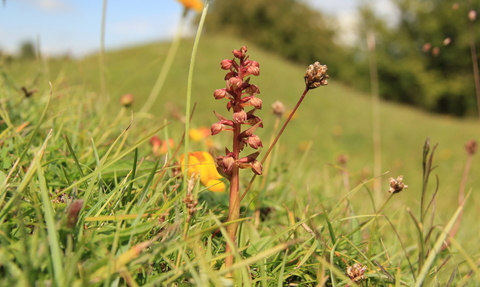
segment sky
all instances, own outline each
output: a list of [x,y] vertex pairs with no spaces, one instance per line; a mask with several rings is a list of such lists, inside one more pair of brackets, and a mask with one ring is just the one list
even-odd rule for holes
[[[30,41],[40,44],[40,51],[47,55],[61,55],[82,56],[99,50],[101,34],[101,24],[103,4],[104,0],[2,0],[0,7],[0,50],[14,53],[23,42]],[[155,41],[170,39],[173,35],[178,25],[183,9],[180,3],[174,0],[112,0],[107,2],[106,29],[105,43],[106,49],[112,49]],[[345,30],[354,23],[356,7],[361,0],[303,0],[308,2],[315,8],[339,18]],[[379,11],[392,11],[392,6],[388,0],[371,0],[376,2],[376,6]]]

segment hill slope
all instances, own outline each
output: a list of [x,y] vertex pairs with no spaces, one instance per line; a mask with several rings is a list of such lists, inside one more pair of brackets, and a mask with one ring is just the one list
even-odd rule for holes
[[[318,194],[324,194],[328,188],[321,179],[328,174],[336,175],[340,172],[326,163],[336,164],[337,155],[346,154],[349,158],[348,167],[351,177],[352,186],[378,175],[373,175],[372,118],[371,100],[368,95],[361,94],[331,79],[328,86],[311,91],[298,112],[298,116],[287,129],[281,141],[280,152],[276,160],[291,171],[302,171],[294,180],[304,182],[304,188]],[[423,143],[428,136],[433,144],[440,143],[436,152],[435,162],[438,167],[435,172],[440,178],[440,193],[445,202],[437,204],[447,206],[455,200],[465,160],[464,143],[470,139],[480,140],[479,122],[472,120],[454,119],[448,117],[428,114],[408,107],[383,102],[381,108],[382,170],[391,172],[383,177],[383,190],[388,191],[387,177],[403,174],[410,187],[403,198],[418,198],[421,188],[421,159]],[[279,99],[292,109],[304,88],[303,77],[306,67],[291,63],[269,54],[250,44],[234,38],[215,36],[208,36],[201,39],[195,68],[192,99],[197,105],[193,121],[193,126],[208,126],[215,121],[212,109],[224,114],[225,102],[213,100],[213,90],[224,87],[224,72],[218,63],[225,58],[231,58],[231,51],[245,45],[249,47],[250,58],[260,63],[261,75],[250,80],[259,86],[265,109],[257,113],[265,121],[265,128],[260,133],[266,146],[275,119],[270,110],[270,105]],[[106,56],[107,90],[112,100],[112,112],[121,108],[117,100],[120,95],[130,93],[135,95],[134,111],[140,108],[152,89],[168,50],[169,43],[155,43],[108,52]],[[151,113],[157,121],[150,121],[147,125],[162,125],[164,118],[172,119],[172,111],[183,113],[192,40],[184,40],[158,99]],[[98,61],[96,55],[77,61],[49,61],[46,75],[53,81],[57,78],[57,89],[66,83],[70,86],[80,85],[87,91],[100,91]],[[24,79],[25,66],[14,64],[9,68],[13,75],[26,83],[31,83],[32,79]],[[182,125],[174,120],[170,130],[177,138],[181,133]],[[308,142],[313,144],[302,166],[297,166]],[[470,177],[466,188],[478,189],[480,182],[476,177]],[[472,175],[480,172],[478,159],[474,159]],[[331,187],[333,193],[345,192],[337,187]],[[329,64],[327,59],[317,59],[323,64]],[[329,70],[349,68],[329,66]]]

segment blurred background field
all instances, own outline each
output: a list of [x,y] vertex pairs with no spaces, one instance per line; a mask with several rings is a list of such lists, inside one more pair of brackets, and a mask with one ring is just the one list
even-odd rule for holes
[[[328,18],[323,18],[304,34],[295,28],[303,23],[300,19],[288,23],[293,29],[276,35],[285,26],[277,27],[267,20],[289,17],[284,11],[263,10],[270,2],[263,6],[247,0],[243,7],[265,22],[250,20],[242,35],[237,22],[225,22],[222,2],[215,1],[206,21],[206,33],[200,40],[193,77],[192,100],[196,104],[192,122],[192,128],[208,127],[216,121],[213,110],[223,113],[226,102],[213,100],[213,90],[224,87],[223,72],[219,65],[222,60],[231,57],[230,51],[248,45],[250,58],[260,63],[261,75],[251,80],[260,87],[263,109],[255,113],[263,119],[265,127],[257,132],[267,146],[275,120],[271,107],[272,102],[281,101],[291,110],[303,91],[305,68],[315,59],[327,65],[331,76],[328,86],[311,91],[283,135],[273,156],[274,165],[268,176],[269,185],[263,190],[254,190],[248,201],[259,195],[262,206],[286,207],[298,211],[309,205],[318,212],[321,205],[332,209],[347,193],[339,161],[340,156],[347,156],[346,168],[351,189],[366,183],[348,199],[358,212],[373,213],[369,192],[373,191],[373,178],[381,183],[381,203],[388,198],[388,178],[402,175],[409,188],[396,195],[384,212],[388,215],[400,217],[399,221],[408,220],[405,210],[406,205],[417,214],[422,185],[422,155],[424,142],[429,136],[432,147],[437,143],[429,195],[434,189],[436,175],[440,181],[435,205],[436,215],[434,222],[442,224],[449,220],[457,207],[458,192],[466,160],[465,144],[469,139],[480,140],[480,135],[470,51],[468,11],[477,7],[475,2],[457,7],[450,1],[438,1],[433,5],[423,1],[400,1],[394,1],[401,13],[395,26],[381,18],[367,17],[373,13],[374,2],[359,9],[364,18],[359,30],[365,32],[355,45],[339,44],[333,34],[335,27],[326,25]],[[84,116],[76,119],[78,130],[64,130],[86,142],[91,132],[96,139],[104,139],[96,128],[108,128],[102,145],[103,149],[131,123],[130,136],[126,141],[127,146],[168,122],[167,129],[156,133],[161,138],[168,134],[178,144],[183,133],[187,79],[193,42],[192,37],[181,40],[178,52],[158,98],[148,113],[139,112],[151,91],[172,41],[163,41],[108,50],[103,58],[106,78],[106,98],[102,93],[98,53],[76,58],[66,56],[46,57],[36,50],[31,57],[4,54],[1,63],[4,108],[8,99],[14,102],[9,107],[19,114],[18,121],[31,118],[32,126],[39,114],[24,114],[33,111],[40,113],[52,86],[52,104],[47,116],[53,120],[41,125],[41,134],[60,123],[54,121],[81,109]],[[467,203],[457,239],[472,256],[479,255],[478,242],[480,232],[475,223],[480,214],[478,193],[480,164],[476,154],[466,185],[466,191],[473,191]],[[368,55],[365,38],[368,30],[377,33],[377,53],[380,96],[381,175],[374,172],[373,103],[370,93]],[[151,146],[145,141],[139,148],[139,157],[153,162]],[[131,109],[124,110],[118,99],[125,94],[131,94],[135,97]],[[229,139],[226,135],[214,137],[217,148],[213,151],[220,154]],[[39,90],[26,99],[20,87]],[[257,26],[265,27],[262,40],[254,33]],[[268,33],[272,33],[272,43],[262,42]],[[432,49],[441,45],[442,52],[436,56]],[[320,12],[307,9],[304,13],[315,16]],[[440,14],[427,19],[428,10]],[[323,36],[312,36],[319,26]],[[428,51],[424,44],[437,41]],[[206,148],[198,143],[192,143],[192,148]],[[405,228],[404,232],[414,238],[413,231]],[[446,37],[454,42],[444,45]],[[214,28],[224,25],[224,31]],[[244,175],[245,183],[251,175]],[[293,42],[298,45],[284,46]],[[17,126],[23,122],[13,122]]]

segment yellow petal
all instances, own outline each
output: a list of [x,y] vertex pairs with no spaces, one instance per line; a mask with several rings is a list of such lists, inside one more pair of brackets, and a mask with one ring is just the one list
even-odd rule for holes
[[203,2],[199,0],[176,0],[179,1],[185,8],[190,9],[192,9],[199,13],[202,12],[203,6]]
[[209,187],[208,189],[213,192],[224,192],[226,188],[225,184],[221,181],[217,179],[212,179],[210,180],[209,180],[205,183],[201,183],[203,184],[207,187]]

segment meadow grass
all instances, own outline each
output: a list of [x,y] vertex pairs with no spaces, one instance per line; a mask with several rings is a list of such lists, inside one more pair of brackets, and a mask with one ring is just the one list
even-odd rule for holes
[[[150,137],[172,138],[180,146],[184,128],[185,95],[193,41],[185,38],[180,46],[161,93],[150,112],[138,112],[151,91],[169,49],[169,43],[156,43],[109,52],[104,55],[107,97],[102,96],[97,57],[93,55],[80,60],[60,59],[15,62],[2,64],[1,106],[0,237],[0,285],[15,284],[19,286],[160,286],[220,286],[232,284],[225,276],[233,271],[237,286],[356,286],[345,273],[357,263],[367,266],[365,279],[358,282],[359,286],[443,286],[478,285],[479,230],[475,222],[479,215],[477,194],[479,166],[475,156],[465,187],[470,194],[464,207],[457,204],[458,191],[467,156],[463,145],[470,139],[479,139],[478,121],[428,114],[408,107],[382,102],[380,108],[382,161],[383,175],[373,173],[372,115],[370,98],[331,79],[329,85],[310,92],[273,153],[265,185],[258,179],[242,202],[242,215],[234,266],[224,269],[228,200],[225,194],[213,193],[197,182],[193,192],[200,202],[191,221],[185,203],[187,188],[178,171],[178,154],[172,148],[165,156],[155,157],[149,144]],[[257,114],[263,119],[265,128],[257,131],[264,140],[269,138],[276,118],[269,109],[270,104],[280,99],[291,110],[304,88],[305,67],[278,58],[236,38],[210,35],[201,38],[192,83],[192,100],[195,104],[191,127],[211,126],[216,120],[212,110],[223,110],[225,104],[213,99],[213,91],[224,86],[223,71],[219,69],[220,60],[231,57],[230,51],[247,44],[252,59],[260,62],[261,74],[254,82],[260,87],[264,108]],[[424,142],[428,136],[430,140],[434,167],[426,193],[427,204],[436,190],[436,175],[440,182],[435,198],[421,221],[422,167]],[[402,175],[409,188],[390,196],[388,178]],[[463,210],[460,229],[446,250],[440,251],[445,237]],[[228,136],[221,135],[214,138],[214,153],[219,154],[228,144]],[[126,92],[134,95],[133,107],[122,107],[117,100]],[[381,201],[375,202],[372,189],[374,180],[381,180]],[[27,99],[20,90],[21,85],[39,91]],[[190,151],[207,150],[203,142],[190,142]],[[343,171],[336,159],[342,154],[348,155]],[[244,188],[251,176],[245,173],[241,183]],[[349,68],[329,66],[329,70]],[[77,216],[74,206],[82,206]],[[329,59],[317,59],[324,65]]]

